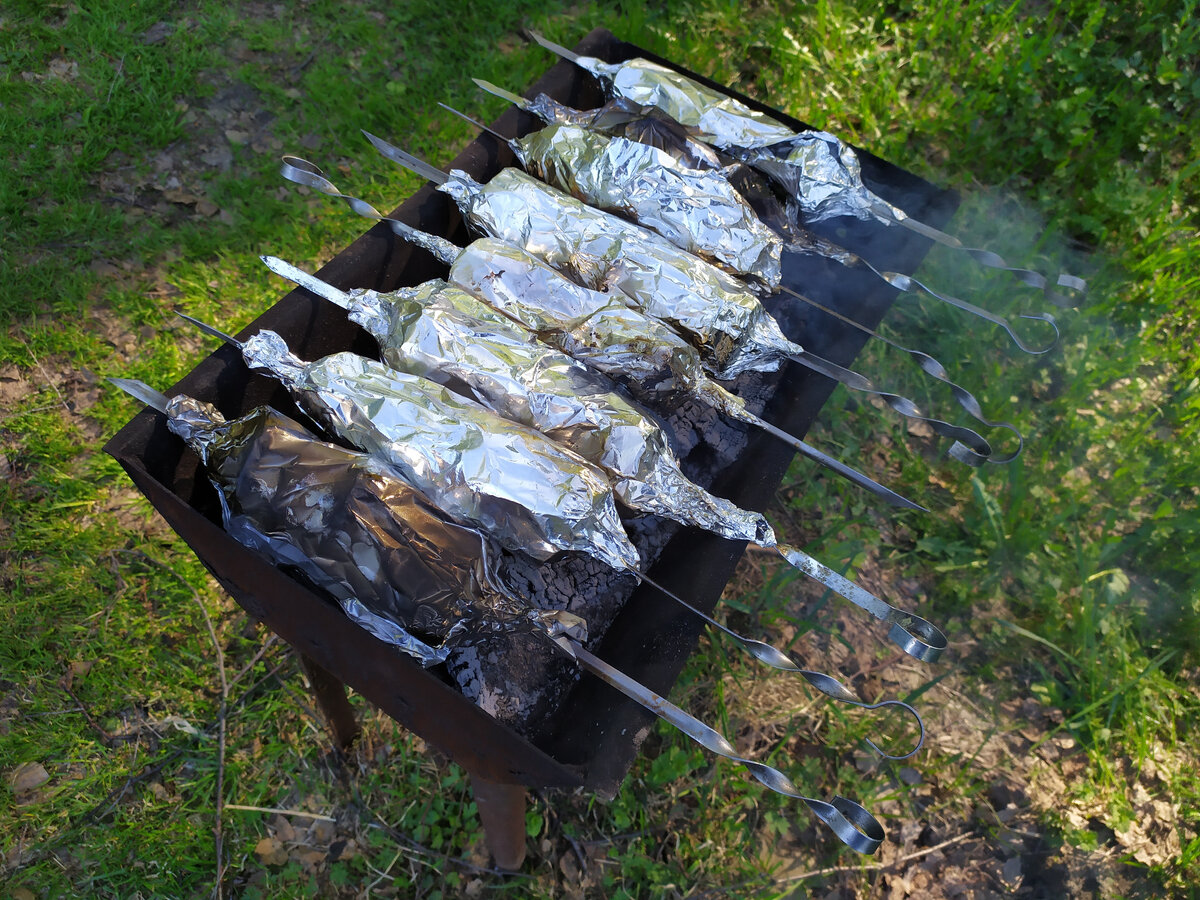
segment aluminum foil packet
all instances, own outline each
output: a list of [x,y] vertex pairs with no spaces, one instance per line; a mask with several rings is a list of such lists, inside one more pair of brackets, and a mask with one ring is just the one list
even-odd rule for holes
[[226,421],[212,405],[179,395],[167,401],[168,426],[202,458],[220,498],[224,523],[233,538],[279,565],[293,569],[334,597],[352,620],[379,639],[397,647],[427,666],[445,661],[451,649],[496,633],[513,631],[578,636],[585,624],[571,613],[533,610],[503,586],[492,566],[500,550],[477,531],[447,521],[422,494],[368,456],[321,441],[299,423],[271,409],[261,407],[240,418]]
[[789,127],[725,94],[700,84],[673,70],[642,58],[612,64],[590,57],[578,57],[575,62],[610,85],[611,92],[639,104],[660,108],[676,121],[695,129],[699,138],[723,150],[731,147],[756,148],[786,140],[796,133]]
[[795,135],[782,142],[762,147],[731,150],[732,155],[770,177],[782,186],[799,209],[804,219],[813,222],[840,216],[852,216],[862,220],[903,221],[908,215],[869,190],[862,181],[860,163],[854,150],[831,134],[819,130]]
[[514,243],[592,288],[624,294],[635,307],[681,331],[701,352],[707,367],[720,379],[732,378],[746,371],[775,371],[786,356],[802,350],[788,341],[757,298],[739,280],[637,226],[590,207],[516,168],[505,168],[483,186],[461,170],[453,170],[440,189],[451,196],[474,225],[485,233]]
[[722,409],[721,398],[728,398],[731,410],[740,402],[709,379],[697,349],[664,324],[630,306],[620,297],[577,284],[526,250],[497,238],[482,238],[471,243],[451,265],[449,280],[520,322],[543,341],[626,386],[637,399],[651,405],[674,405],[689,397],[699,397]]
[[669,152],[676,161],[688,168],[703,170],[724,168],[729,163],[712,146],[697,139],[684,127],[657,107],[639,104],[622,97],[614,97],[600,107],[587,110],[579,110],[561,103],[545,94],[539,94],[532,100],[525,101],[525,109],[548,123],[573,124],[611,136],[629,139]]
[[[607,472],[617,497],[631,509],[659,515],[714,531],[723,536],[773,544],[775,536],[765,520],[705,491],[684,476],[660,425],[622,396],[610,379],[589,369],[567,355],[538,341],[529,331],[504,318],[459,287],[437,280],[372,298],[372,309],[386,302],[394,311],[392,321],[403,325],[382,333],[372,332],[380,342],[383,359],[391,365],[464,392],[497,414],[535,429]],[[483,306],[487,320],[471,315]],[[350,318],[360,320],[353,307]]]
[[469,399],[459,397],[427,379],[397,372],[385,365],[344,351],[308,364],[291,354],[281,336],[265,330],[246,341],[241,350],[249,367],[269,373],[287,385],[303,409],[348,443],[397,467],[404,478],[453,519],[480,528],[506,548],[545,559],[559,552],[585,552],[620,570],[639,568],[639,555],[623,531],[610,486],[604,475],[582,459],[529,428],[504,420]]
[[526,170],[590,205],[624,215],[667,239],[672,245],[708,259],[738,274],[752,276],[775,288],[781,281],[782,239],[759,219],[757,213],[720,171],[685,168],[664,150],[620,137],[612,138],[577,125],[554,124],[516,140],[513,145]]

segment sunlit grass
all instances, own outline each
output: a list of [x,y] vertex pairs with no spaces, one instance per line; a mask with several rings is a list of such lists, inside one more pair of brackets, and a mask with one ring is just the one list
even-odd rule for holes
[[[0,771],[37,761],[51,777],[31,798],[0,793],[0,849],[11,884],[48,896],[208,896],[214,874],[216,658],[200,604],[215,621],[229,676],[247,669],[229,698],[225,802],[339,815],[358,845],[329,856],[320,878],[297,857],[267,866],[253,852],[272,820],[264,812],[227,812],[223,820],[229,891],[248,897],[341,895],[458,896],[477,878],[496,894],[555,896],[554,856],[533,860],[526,877],[504,881],[486,873],[465,776],[365,706],[365,739],[346,769],[334,766],[294,661],[255,630],[136,496],[119,467],[96,450],[137,408],[101,382],[115,374],[166,387],[189,370],[209,346],[176,324],[174,307],[234,331],[271,305],[283,289],[255,257],[272,252],[308,268],[325,261],[367,227],[342,207],[296,193],[276,176],[279,154],[293,151],[321,165],[341,188],[390,209],[421,182],[374,154],[358,132],[366,127],[442,165],[474,134],[435,102],[489,115],[502,107],[473,89],[470,74],[521,90],[552,62],[515,33],[528,25],[569,46],[597,25],[839,134],[965,196],[953,230],[1024,265],[1083,273],[1092,281],[1086,308],[1059,312],[1061,345],[1045,357],[1023,357],[998,330],[927,299],[899,298],[886,333],[940,358],[995,418],[1013,421],[1028,441],[1017,463],[971,472],[923,449],[898,418],[836,391],[815,437],[842,459],[883,459],[888,482],[936,511],[885,517],[857,491],[817,477],[800,461],[771,518],[827,561],[855,570],[869,561],[921,589],[924,616],[975,625],[987,659],[965,676],[1062,712],[1058,729],[1081,744],[1090,762],[1064,802],[1105,810],[1105,828],[1134,820],[1138,774],[1153,766],[1184,823],[1200,810],[1195,754],[1198,599],[1195,458],[1199,412],[1196,119],[1200,38],[1189,4],[899,4],[828,0],[788,7],[707,2],[678,8],[310,2],[265,15],[257,5],[9,4],[0,18],[0,145],[9,170],[0,181],[0,378],[18,372],[30,391],[0,414],[0,447],[10,476],[0,486],[0,567],[10,616],[0,648]],[[784,851],[815,869],[848,861],[807,812],[660,727],[612,804],[579,797],[534,798],[527,829],[531,847],[566,833],[591,862],[598,896],[679,896],[721,886],[743,896],[775,896]],[[880,805],[888,825],[966,812],[988,787],[971,756],[925,755],[913,763],[939,791],[919,797],[891,765],[864,774],[854,764],[871,718],[815,703],[763,752],[818,797],[840,792]],[[812,632],[836,638],[831,597],[802,619],[798,579],[751,558],[748,591],[723,607],[731,622],[802,640]],[[714,636],[694,656],[673,698],[733,735],[755,722],[730,692],[763,677]],[[934,249],[919,277],[1006,316],[1047,309],[1038,293]],[[954,401],[895,352],[870,346],[856,366],[949,415]],[[1182,832],[1178,857],[1155,870],[1164,885],[1197,878],[1200,838]],[[1043,823],[1077,846],[1099,845],[1099,829],[1047,812]]]

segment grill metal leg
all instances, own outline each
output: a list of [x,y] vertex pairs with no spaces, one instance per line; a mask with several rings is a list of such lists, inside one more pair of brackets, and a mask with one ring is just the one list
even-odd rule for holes
[[336,745],[342,750],[347,750],[360,734],[361,730],[347,696],[344,684],[305,654],[299,653],[301,663],[312,688],[312,692],[326,720]]
[[526,832],[525,815],[527,792],[525,786],[495,783],[471,772],[471,782],[476,803],[485,833],[485,840],[495,865],[505,870],[516,870],[520,868],[526,856]]

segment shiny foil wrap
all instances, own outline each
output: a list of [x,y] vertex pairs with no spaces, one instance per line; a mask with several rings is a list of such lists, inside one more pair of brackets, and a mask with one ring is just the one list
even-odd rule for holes
[[743,162],[765,173],[780,184],[798,206],[806,220],[811,222],[839,216],[853,216],[860,219],[899,222],[908,217],[904,212],[871,192],[862,181],[860,163],[853,149],[829,133],[815,131],[794,135],[786,140],[770,146],[730,150],[732,154]]
[[578,57],[577,63],[591,73],[605,80],[613,93],[639,104],[660,108],[677,121],[696,130],[698,137],[720,149],[761,147],[789,139],[795,134],[789,127],[725,94],[704,86],[673,70],[639,57],[612,65],[591,57]]
[[457,169],[439,189],[449,194],[475,226],[486,233],[518,245],[593,288],[623,294],[636,307],[682,332],[701,351],[706,365],[719,378],[732,378],[745,371],[775,371],[787,355],[803,352],[788,341],[757,298],[732,276],[637,226],[586,205],[519,170],[506,167],[484,186]]
[[[460,288],[437,280],[369,299],[370,320],[379,321],[383,305],[393,310],[391,330],[373,333],[381,345],[383,359],[396,368],[431,379],[465,393],[500,416],[531,427],[609,473],[616,496],[630,508],[698,526],[728,537],[773,544],[775,538],[766,520],[704,490],[684,476],[660,426],[618,393],[614,383],[559,351],[537,341],[531,333],[503,317]],[[350,317],[364,325],[356,307],[352,307]]]
[[612,65],[587,57],[579,59],[579,64],[608,83],[613,93],[636,103],[658,107],[680,123],[693,129],[696,136],[780,182],[810,221],[845,215],[896,223],[906,218],[906,213],[872,193],[862,182],[859,162],[853,149],[829,133],[816,131],[796,133],[791,128],[725,94],[706,87],[670,69],[641,58]]
[[689,131],[657,107],[642,105],[622,97],[615,97],[600,107],[587,110],[579,110],[558,102],[545,94],[540,94],[532,100],[526,101],[523,108],[549,123],[573,124],[611,136],[629,139],[669,152],[675,160],[687,168],[705,170],[722,168],[726,163],[712,146],[694,138]]
[[709,393],[735,398],[708,378],[697,349],[664,324],[626,304],[615,292],[606,293],[579,285],[524,249],[495,238],[482,238],[469,245],[451,266],[449,280],[520,322],[551,346],[626,385],[637,398],[649,404],[674,404],[689,396],[704,396]]
[[491,566],[499,550],[477,531],[448,522],[422,494],[366,455],[321,441],[292,419],[262,407],[240,418],[227,422],[212,405],[179,395],[167,402],[168,426],[201,457],[219,494],[225,527],[236,540],[280,566],[292,567],[335,598],[351,619],[381,640],[397,647],[427,666],[444,661],[452,647],[501,631],[533,631],[578,637],[584,623],[570,613],[534,611],[503,587]]
[[397,467],[403,476],[453,519],[476,526],[505,547],[545,560],[560,551],[585,552],[620,570],[640,567],[638,553],[624,533],[608,480],[587,462],[526,427],[503,420],[471,400],[457,396],[427,379],[397,372],[384,365],[344,351],[309,364],[292,355],[280,335],[263,330],[243,344],[243,355],[250,368],[266,371],[286,385],[307,412],[352,445]]
[[624,215],[667,239],[673,245],[711,260],[735,273],[753,276],[774,287],[780,284],[782,239],[759,219],[754,210],[719,171],[685,168],[664,150],[623,138],[612,138],[577,125],[554,124],[518,139],[513,145],[526,170],[590,205]]

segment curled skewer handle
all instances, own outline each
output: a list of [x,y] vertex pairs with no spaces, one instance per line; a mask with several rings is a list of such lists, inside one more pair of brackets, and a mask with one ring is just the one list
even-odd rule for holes
[[781,545],[774,549],[791,565],[882,621],[890,624],[889,637],[908,654],[923,661],[931,662],[937,659],[948,645],[945,635],[935,626],[920,616],[897,609],[854,583],[842,575],[795,547]]
[[867,710],[874,710],[892,707],[901,709],[910,715],[916,722],[919,732],[918,740],[914,748],[901,755],[887,753],[877,744],[869,738],[865,739],[866,743],[883,758],[896,761],[907,759],[915,755],[922,748],[926,734],[923,719],[916,709],[907,703],[894,699],[886,700],[871,704],[861,700],[842,684],[826,674],[802,669],[797,669],[814,688],[832,699]]
[[[898,224],[948,247],[965,253],[981,265],[1007,272],[1022,283],[1042,291],[1048,301],[1061,308],[1077,307],[1078,302],[1055,291],[1046,276],[1034,270],[1011,266],[995,252],[981,248],[966,247],[955,237],[909,217],[898,219]],[[1057,277],[1056,285],[1082,294],[1086,293],[1087,285],[1084,279],[1063,272]]]
[[850,848],[862,854],[874,853],[886,836],[880,822],[859,803],[839,796],[830,802],[805,796],[784,773],[766,764],[740,757],[735,748],[723,735],[669,701],[593,655],[575,641],[570,641],[570,649],[583,667],[669,723],[706,749],[744,767],[759,781],[773,791],[801,801]]
[[[836,319],[865,333],[908,355],[927,375],[947,385],[960,406],[977,420],[989,427],[1008,429],[1017,438],[1017,447],[1012,453],[1002,456],[992,455],[987,461],[994,464],[1008,463],[1016,459],[1023,450],[1023,436],[1017,428],[1008,422],[994,421],[985,417],[980,402],[970,391],[951,380],[948,371],[940,361],[925,352],[904,346],[847,316],[785,286],[781,286],[780,291],[805,303]],[[853,255],[853,263],[863,265],[882,278],[882,274],[859,256]]]
[[802,349],[787,353],[789,358],[852,389],[879,396],[893,409],[902,415],[928,424],[937,434],[954,439],[955,443],[950,453],[958,460],[973,466],[980,466],[992,456],[992,448],[986,439],[972,429],[950,423],[927,415],[909,398],[881,389],[865,376]]
[[986,320],[1002,328],[1021,350],[1032,355],[1041,355],[1052,349],[1059,339],[1059,332],[1056,321],[1050,313],[1021,315],[1020,318],[1030,319],[1045,322],[1054,332],[1053,338],[1043,346],[1032,345],[1022,339],[1007,320],[976,305],[952,296],[936,292],[910,276],[892,272],[880,272],[881,276],[900,291],[911,291],[915,288],[935,298]]
[[909,705],[897,700],[889,700],[874,704],[865,703],[846,687],[827,674],[805,669],[797,663],[792,655],[764,642],[745,637],[700,610],[642,573],[635,573],[643,580],[740,644],[744,650],[761,662],[775,668],[800,674],[818,691],[830,699],[870,710],[891,706],[901,706],[917,720],[920,733],[919,742],[913,750],[900,756],[886,753],[874,742],[867,738],[868,745],[883,757],[890,759],[905,759],[916,753],[923,744],[925,731],[923,722],[919,714]]

